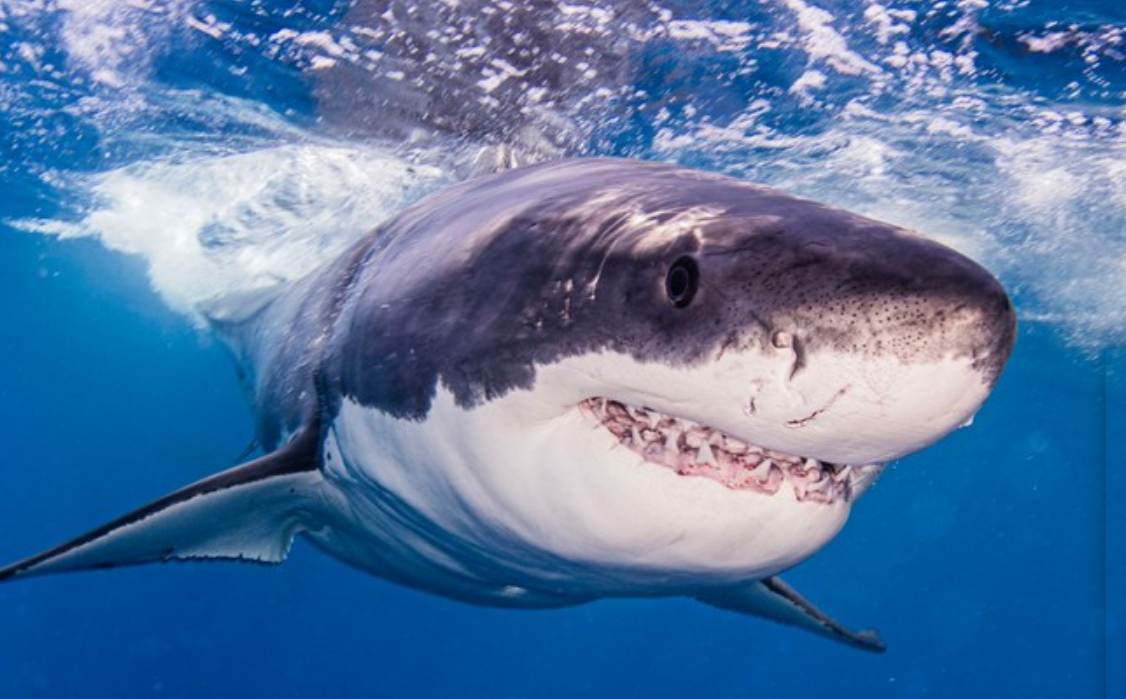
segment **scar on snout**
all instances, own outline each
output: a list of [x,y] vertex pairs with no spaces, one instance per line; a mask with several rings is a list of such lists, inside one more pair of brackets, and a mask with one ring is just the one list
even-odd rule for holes
[[851,383],[838,390],[828,401],[825,405],[802,418],[787,421],[787,426],[795,428],[800,428],[805,426],[830,409],[835,403],[838,400],[850,390]]
[[753,416],[757,413],[756,394],[762,391],[764,383],[762,378],[757,378],[751,381],[752,392],[744,409],[744,413],[748,416]]

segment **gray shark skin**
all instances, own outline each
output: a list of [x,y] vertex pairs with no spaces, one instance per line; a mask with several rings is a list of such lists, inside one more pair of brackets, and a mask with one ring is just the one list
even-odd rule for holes
[[612,159],[579,159],[525,167],[453,186],[402,212],[324,268],[264,301],[233,301],[212,310],[216,330],[231,345],[253,403],[264,457],[195,484],[48,551],[0,569],[0,581],[49,573],[172,560],[217,559],[281,563],[297,533],[361,571],[479,605],[556,608],[606,597],[692,596],[718,607],[793,624],[866,650],[884,649],[874,632],[849,632],[775,576],[821,549],[843,525],[853,503],[889,460],[917,451],[970,421],[999,378],[1015,338],[1015,313],[1002,287],[986,270],[964,256],[915,233],[737,180],[662,164]]

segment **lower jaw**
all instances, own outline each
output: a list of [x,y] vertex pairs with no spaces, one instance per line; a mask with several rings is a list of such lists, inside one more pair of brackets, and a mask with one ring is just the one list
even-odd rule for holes
[[789,492],[799,502],[829,504],[852,501],[856,482],[869,478],[866,473],[879,468],[872,466],[854,467],[824,463],[747,444],[711,428],[644,408],[634,408],[612,400],[593,398],[580,403],[581,409],[596,420],[622,444],[654,466],[666,468],[684,477],[699,477],[714,481],[731,490],[753,492],[770,496],[786,496]]

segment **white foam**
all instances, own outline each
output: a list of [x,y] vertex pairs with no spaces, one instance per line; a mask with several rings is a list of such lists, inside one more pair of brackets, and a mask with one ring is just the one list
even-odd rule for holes
[[180,162],[148,162],[95,177],[90,187],[99,204],[76,226],[45,222],[22,224],[26,228],[64,237],[96,236],[106,247],[145,258],[153,286],[173,309],[196,316],[201,303],[299,278],[329,259],[442,178],[435,168],[416,166],[385,151],[362,147],[289,145],[235,155],[201,157]]
[[916,12],[891,10],[884,6],[874,2],[866,8],[864,15],[866,21],[875,27],[877,40],[881,44],[887,45],[894,36],[907,33],[911,30],[909,26],[916,18]]
[[60,11],[61,35],[69,64],[82,70],[94,81],[108,87],[119,89],[138,84],[132,77],[148,70],[152,54],[149,46],[154,42],[160,40],[175,23],[183,20],[188,0],[171,0],[159,3],[142,1],[124,2],[117,0],[58,0],[57,6]]
[[824,88],[827,81],[827,77],[823,72],[816,70],[807,70],[790,86],[790,92],[800,95],[807,100],[811,99],[810,93]]
[[783,0],[783,4],[796,15],[799,26],[805,34],[804,46],[813,61],[822,62],[839,72],[847,74],[881,74],[882,70],[865,59],[859,54],[851,50],[845,37],[832,27],[833,15],[823,9],[809,5],[801,0]]
[[735,52],[745,50],[752,43],[754,26],[746,22],[715,20],[672,20],[661,25],[670,38],[680,41],[706,41],[712,44],[716,50],[723,52]]

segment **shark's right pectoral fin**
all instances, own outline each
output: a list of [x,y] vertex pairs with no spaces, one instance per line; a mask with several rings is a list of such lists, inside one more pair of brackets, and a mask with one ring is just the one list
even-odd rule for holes
[[325,491],[318,460],[320,441],[319,430],[312,425],[285,446],[268,455],[183,488],[59,546],[0,569],[0,581],[36,575],[175,560],[220,559],[273,563],[284,561],[296,533],[313,525]]
[[840,624],[816,607],[778,577],[774,576],[763,580],[749,582],[738,586],[700,595],[698,599],[715,607],[766,618],[785,624],[799,627],[861,649],[874,652],[884,652],[886,647],[876,632],[868,630],[862,631],[852,631]]

